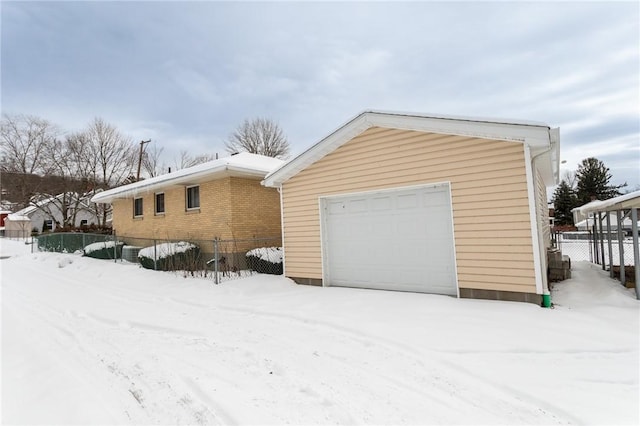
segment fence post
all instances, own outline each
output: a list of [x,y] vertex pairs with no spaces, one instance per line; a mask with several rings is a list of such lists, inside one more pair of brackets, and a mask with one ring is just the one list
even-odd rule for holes
[[154,270],[157,270],[157,243],[155,239],[153,240],[154,246]]
[[214,282],[216,285],[219,284],[218,271],[218,241],[217,237],[215,237],[213,242],[214,246]]
[[64,251],[64,233],[60,233],[60,245],[61,245],[60,249],[60,253],[63,253]]
[[117,237],[115,231],[113,231],[114,250],[114,263],[117,263]]

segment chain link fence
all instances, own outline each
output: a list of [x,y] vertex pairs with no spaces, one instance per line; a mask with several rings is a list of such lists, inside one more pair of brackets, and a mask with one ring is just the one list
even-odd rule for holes
[[[572,261],[587,261],[602,265],[610,265],[609,258],[611,258],[613,266],[619,266],[621,259],[620,253],[623,252],[624,265],[633,265],[634,261],[633,246],[631,237],[622,232],[620,234],[616,231],[609,233],[595,233],[591,231],[571,231],[569,232],[554,232],[552,242],[555,247],[561,250],[563,255],[568,255]],[[609,242],[611,242],[611,253],[609,253]]]
[[283,274],[283,257],[281,237],[258,237],[247,239],[222,240],[218,239],[208,240],[186,239],[178,240],[129,237],[130,236],[80,233],[53,233],[34,237],[31,251],[46,251],[66,253],[81,252],[87,256],[124,262],[139,263],[143,268],[165,271],[172,271],[187,276],[210,278],[217,284],[221,282],[261,273],[279,275]]

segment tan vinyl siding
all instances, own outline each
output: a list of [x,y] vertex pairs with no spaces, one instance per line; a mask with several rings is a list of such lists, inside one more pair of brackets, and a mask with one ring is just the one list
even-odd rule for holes
[[296,175],[283,184],[283,219],[285,231],[286,275],[292,277],[322,279],[320,223],[318,201],[320,196],[439,182],[451,182],[456,255],[460,288],[468,288],[536,293],[524,149],[521,143],[373,127],[354,138]]

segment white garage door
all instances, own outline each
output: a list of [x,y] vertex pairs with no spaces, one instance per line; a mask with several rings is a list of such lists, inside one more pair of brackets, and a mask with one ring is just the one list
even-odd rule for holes
[[450,193],[448,184],[433,185],[327,197],[321,199],[323,234],[323,264],[325,285],[395,290],[457,295],[457,291]]

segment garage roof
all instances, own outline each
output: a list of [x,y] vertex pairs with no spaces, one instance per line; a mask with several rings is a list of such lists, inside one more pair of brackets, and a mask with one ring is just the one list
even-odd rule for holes
[[502,119],[477,118],[432,114],[392,112],[367,110],[354,117],[336,130],[284,165],[267,175],[263,182],[264,186],[277,187],[304,169],[371,127],[379,127],[464,136],[524,143],[530,147],[532,158],[539,158],[538,167],[547,186],[558,183],[559,165],[559,128],[552,129],[546,124],[537,122]]

